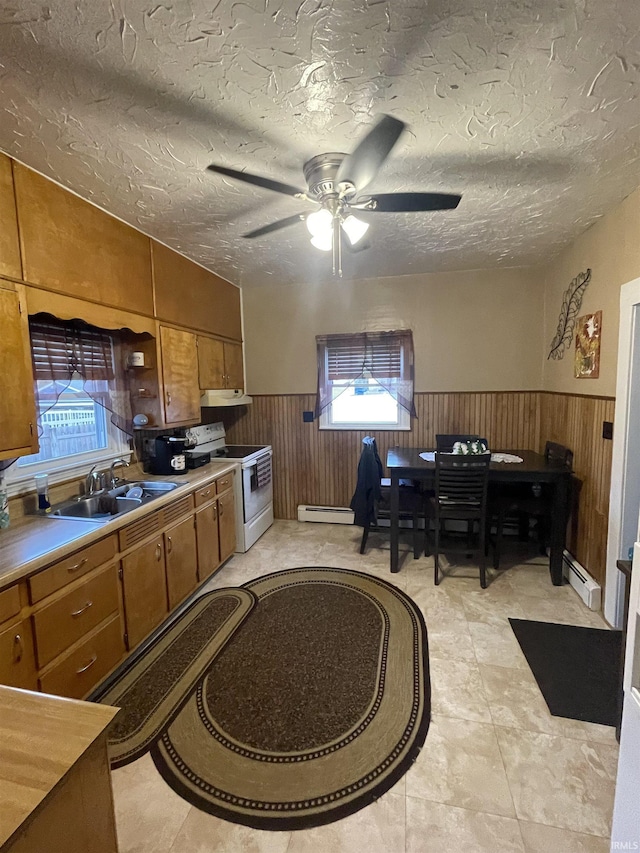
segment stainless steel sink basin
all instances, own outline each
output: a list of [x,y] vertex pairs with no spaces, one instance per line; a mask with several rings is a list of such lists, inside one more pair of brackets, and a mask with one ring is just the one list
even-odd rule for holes
[[[56,505],[47,517],[58,519],[85,520],[94,522],[105,523],[157,498],[177,488],[179,484],[168,481],[132,481],[120,485],[113,489],[109,490],[108,495],[115,498],[116,506],[111,508],[117,511],[109,511],[104,500],[100,501],[100,495],[88,495]],[[136,488],[133,496],[127,498],[127,494]]]
[[116,507],[116,512],[105,511],[104,501],[101,501],[99,494],[73,501],[68,501],[53,508],[49,516],[55,518],[63,518],[77,520],[86,520],[96,522],[106,522],[117,516],[137,508],[144,502],[139,498],[115,497]]

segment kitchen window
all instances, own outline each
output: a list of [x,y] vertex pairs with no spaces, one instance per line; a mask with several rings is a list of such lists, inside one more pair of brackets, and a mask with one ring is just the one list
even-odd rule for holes
[[318,336],[316,340],[318,361],[318,388],[316,408],[320,429],[369,430],[409,430],[411,426],[410,417],[415,414],[413,403],[413,346],[411,330]]
[[130,454],[127,426],[131,423],[128,396],[116,368],[118,360],[118,333],[93,327],[81,321],[62,321],[48,315],[35,315],[29,322],[37,407],[38,453],[22,457],[9,470],[8,482],[13,485],[11,491],[15,493],[37,473],[46,472],[51,476],[51,482],[61,481],[77,473],[86,474],[93,465],[107,465],[117,457]]

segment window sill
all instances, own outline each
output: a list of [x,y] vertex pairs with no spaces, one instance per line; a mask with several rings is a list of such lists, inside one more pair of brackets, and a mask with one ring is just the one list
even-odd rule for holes
[[[132,454],[131,450],[123,451],[113,450],[89,455],[80,462],[76,460],[65,464],[55,464],[55,460],[52,460],[52,467],[46,471],[49,477],[48,482],[50,486],[85,477],[94,465],[101,469],[108,468],[114,460],[121,458],[131,462]],[[45,473],[44,468],[39,465],[33,470],[18,469],[17,464],[8,470],[6,477],[8,497],[25,496],[36,491],[34,478],[36,473]],[[14,473],[17,469],[18,473]]]

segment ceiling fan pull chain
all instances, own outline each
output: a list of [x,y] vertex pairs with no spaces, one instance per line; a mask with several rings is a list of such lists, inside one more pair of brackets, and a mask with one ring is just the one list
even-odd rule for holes
[[342,278],[342,257],[341,234],[341,228],[340,221],[338,216],[334,216],[333,221],[333,238],[332,242],[333,270],[333,275]]

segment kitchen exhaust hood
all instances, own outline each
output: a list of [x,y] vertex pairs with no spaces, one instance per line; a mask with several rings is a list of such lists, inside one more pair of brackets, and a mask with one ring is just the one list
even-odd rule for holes
[[201,408],[210,407],[245,405],[252,403],[252,398],[244,393],[243,389],[215,389],[203,391],[200,402]]

